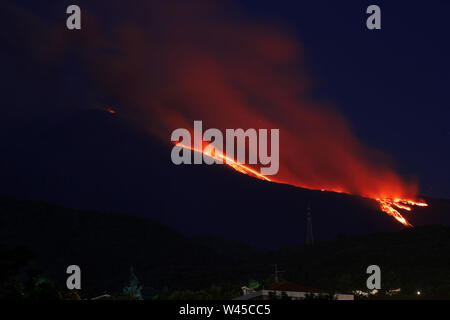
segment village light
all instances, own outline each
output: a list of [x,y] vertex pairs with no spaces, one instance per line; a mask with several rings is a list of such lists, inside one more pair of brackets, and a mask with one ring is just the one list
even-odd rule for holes
[[421,291],[417,291],[416,293],[417,295],[421,295]]

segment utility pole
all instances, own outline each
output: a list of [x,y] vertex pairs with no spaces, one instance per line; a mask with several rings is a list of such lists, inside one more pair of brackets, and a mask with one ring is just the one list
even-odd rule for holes
[[310,205],[308,204],[306,216],[306,244],[311,245],[313,245],[314,241],[312,223],[312,218]]
[[275,284],[278,284],[279,282],[279,274],[285,271],[282,271],[278,270],[277,265],[278,264],[273,265],[275,266],[275,271],[274,275],[275,281],[274,279]]

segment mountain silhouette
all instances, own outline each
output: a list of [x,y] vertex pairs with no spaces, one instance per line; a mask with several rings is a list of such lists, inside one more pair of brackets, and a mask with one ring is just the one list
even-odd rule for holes
[[[332,238],[339,234],[353,234],[400,230],[404,227],[380,210],[376,201],[356,196],[327,192],[315,191],[259,180],[239,173],[223,165],[173,165],[170,158],[171,146],[168,133],[167,143],[152,138],[144,129],[136,129],[119,113],[113,114],[100,110],[85,110],[72,113],[65,118],[45,123],[37,123],[21,130],[20,135],[14,138],[15,143],[3,146],[3,157],[0,168],[0,193],[25,198],[47,201],[77,209],[119,212],[146,218],[151,218],[166,224],[186,236],[212,235],[241,241],[259,248],[268,249],[292,246],[303,243],[306,236],[306,207],[311,205],[314,239],[319,240]],[[405,216],[413,225],[450,224],[450,202],[446,200],[426,199],[431,206],[424,208],[416,208]]]

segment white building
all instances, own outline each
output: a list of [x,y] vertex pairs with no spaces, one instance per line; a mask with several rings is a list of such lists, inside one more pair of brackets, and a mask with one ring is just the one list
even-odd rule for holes
[[[308,287],[301,286],[286,282],[278,283],[271,287],[264,289],[256,291],[247,287],[242,287],[243,295],[233,300],[265,300],[286,298],[292,300],[303,300],[307,298],[312,296],[317,298],[324,297],[324,298],[329,297],[329,293],[322,290]],[[338,293],[334,295],[334,300],[354,300],[354,295],[350,294],[342,294]]]

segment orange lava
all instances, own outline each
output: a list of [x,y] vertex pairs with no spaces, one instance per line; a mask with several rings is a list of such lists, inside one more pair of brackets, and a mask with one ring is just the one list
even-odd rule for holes
[[[402,215],[399,210],[413,211],[412,210],[411,206],[416,206],[425,207],[429,205],[424,202],[418,202],[408,199],[377,198],[373,198],[379,203],[381,210],[394,218],[403,225],[408,227],[412,227],[412,224],[407,221]],[[214,159],[219,160],[237,171],[254,177],[260,179],[272,182],[285,183],[283,182],[273,180],[253,169],[232,159],[225,154],[217,150],[214,151],[214,154],[189,146],[177,142],[176,145],[186,149],[189,149],[193,151],[202,153]],[[347,192],[333,190],[319,189],[322,191],[330,191],[342,193],[346,193]],[[294,185],[293,186],[309,189],[302,186]]]
[[228,165],[237,171],[242,173],[247,174],[260,179],[273,182],[273,181],[266,176],[261,174],[255,170],[249,167],[237,162],[234,160],[228,157],[224,154],[217,150],[215,150],[214,154],[203,151],[193,147],[184,145],[180,143],[176,143],[176,145],[181,147],[187,149],[202,153],[214,159],[220,160],[224,163]]
[[380,205],[381,210],[385,212],[393,217],[398,221],[404,225],[410,227],[412,226],[401,214],[397,209],[400,209],[408,211],[412,210],[410,206],[429,206],[423,202],[415,202],[411,200],[397,199],[392,199],[386,198],[382,199],[378,198],[377,200]]
[[109,113],[112,114],[116,114],[117,112],[112,108],[109,107],[105,110]]

